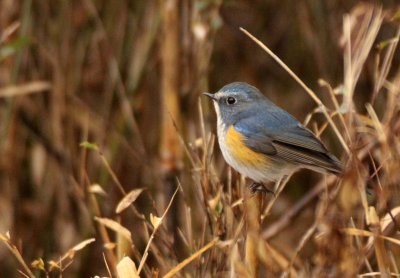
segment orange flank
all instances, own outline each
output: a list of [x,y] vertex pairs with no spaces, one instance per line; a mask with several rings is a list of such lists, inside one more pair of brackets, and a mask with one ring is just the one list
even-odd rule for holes
[[239,163],[248,166],[259,166],[266,163],[266,157],[262,154],[254,151],[247,147],[244,143],[244,137],[239,132],[235,130],[233,126],[230,126],[227,131],[225,139],[226,141],[226,145],[230,152],[233,158]]

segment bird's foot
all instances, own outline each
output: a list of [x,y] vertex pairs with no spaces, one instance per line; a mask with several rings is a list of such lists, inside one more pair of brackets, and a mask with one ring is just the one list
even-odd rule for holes
[[268,188],[263,184],[261,183],[253,182],[250,186],[249,188],[252,195],[254,195],[258,193],[265,194],[273,194],[271,195],[275,196],[275,192],[272,190]]

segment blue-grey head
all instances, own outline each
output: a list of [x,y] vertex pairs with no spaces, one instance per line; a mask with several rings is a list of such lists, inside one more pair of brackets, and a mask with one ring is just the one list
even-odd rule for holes
[[255,87],[243,82],[235,82],[224,86],[217,92],[215,94],[205,93],[204,94],[213,100],[218,119],[222,121],[224,125],[229,126],[233,124],[239,120],[255,114],[266,102],[271,104],[267,98]]

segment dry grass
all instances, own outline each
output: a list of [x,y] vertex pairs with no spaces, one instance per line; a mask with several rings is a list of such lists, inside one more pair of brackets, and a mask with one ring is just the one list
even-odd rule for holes
[[[400,191],[400,59],[398,44],[400,34],[399,7],[390,3],[378,8],[365,3],[306,1],[270,1],[266,3],[223,1],[30,1],[0,1],[0,226],[0,274],[5,277],[95,277],[267,277],[379,277],[400,276]],[[271,99],[295,115],[324,140],[346,165],[342,177],[325,176],[303,171],[277,187],[275,196],[249,197],[246,181],[228,167],[221,157],[215,135],[215,116],[209,104],[198,96],[205,91],[214,91],[226,83],[240,80],[255,84]]]

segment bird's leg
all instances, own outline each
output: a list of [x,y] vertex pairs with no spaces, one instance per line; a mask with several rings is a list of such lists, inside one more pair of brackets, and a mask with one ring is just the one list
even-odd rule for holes
[[250,191],[253,195],[257,193],[269,194],[273,194],[275,197],[275,192],[272,190],[268,188],[262,183],[253,182],[250,186]]

